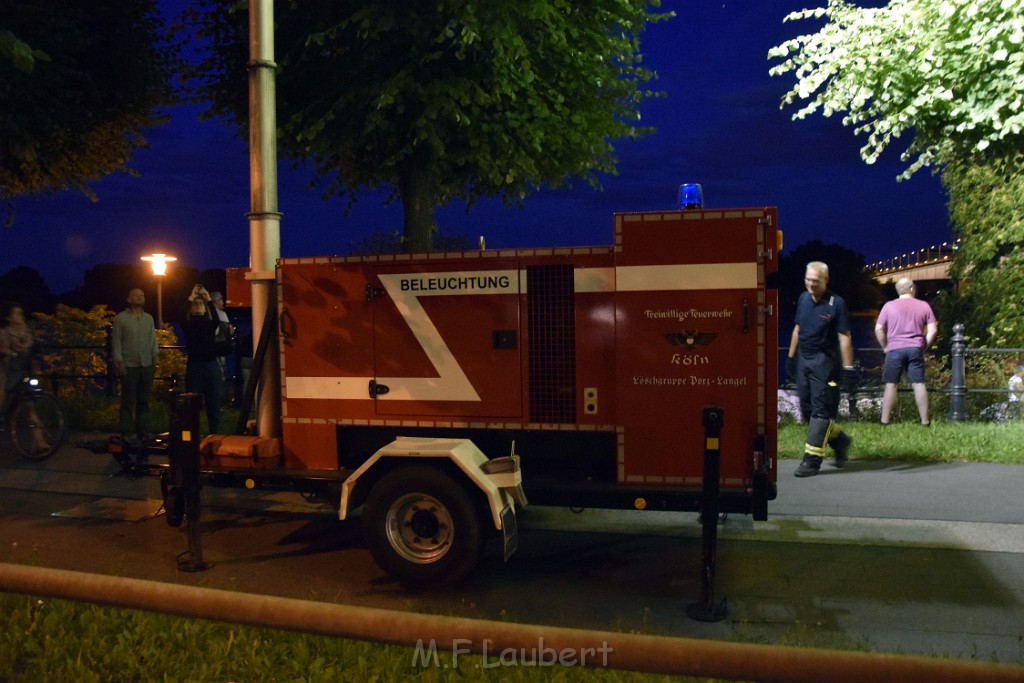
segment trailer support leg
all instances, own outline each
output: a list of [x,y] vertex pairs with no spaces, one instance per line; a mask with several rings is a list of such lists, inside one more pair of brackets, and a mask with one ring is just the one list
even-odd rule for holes
[[202,394],[184,393],[176,398],[171,419],[168,454],[169,465],[164,488],[165,504],[168,524],[175,527],[179,526],[183,520],[187,522],[188,551],[179,555],[178,570],[197,573],[208,568],[202,557],[201,520],[201,490],[199,440],[200,419],[199,415],[202,404]]
[[723,409],[714,407],[706,407],[703,412],[703,423],[705,434],[704,467],[701,511],[702,541],[701,601],[686,606],[686,612],[689,617],[698,621],[713,622],[721,621],[727,615],[726,598],[716,604],[714,596],[714,583],[716,563],[717,529],[719,517],[720,439],[724,416]]

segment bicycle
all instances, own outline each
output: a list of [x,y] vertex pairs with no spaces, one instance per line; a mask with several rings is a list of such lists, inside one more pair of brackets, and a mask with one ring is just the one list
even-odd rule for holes
[[50,457],[60,447],[65,435],[65,421],[64,414],[56,397],[42,388],[38,379],[28,376],[8,393],[6,404],[3,408],[0,429],[5,439],[22,458],[33,461],[40,461]]

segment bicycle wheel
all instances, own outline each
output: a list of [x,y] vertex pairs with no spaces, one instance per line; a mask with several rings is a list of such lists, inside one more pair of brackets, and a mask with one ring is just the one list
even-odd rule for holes
[[64,437],[65,426],[63,413],[56,398],[49,393],[31,393],[18,396],[16,402],[9,412],[7,425],[9,437],[15,449],[21,457],[30,460],[42,460],[51,456],[59,447]]

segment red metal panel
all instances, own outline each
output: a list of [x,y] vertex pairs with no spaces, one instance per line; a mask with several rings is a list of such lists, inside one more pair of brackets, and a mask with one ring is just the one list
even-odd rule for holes
[[[280,265],[284,415],[287,461],[317,468],[335,457],[334,424],[449,426],[574,430],[595,429],[619,431],[618,481],[699,488],[704,448],[703,408],[714,406],[724,410],[721,450],[723,490],[745,490],[750,485],[758,436],[764,436],[766,458],[775,461],[776,316],[774,292],[765,292],[765,277],[777,267],[775,209],[616,214],[616,244],[610,249],[559,249],[469,253],[399,258],[340,259],[333,262],[282,261]],[[553,425],[532,419],[529,374],[540,353],[530,347],[528,274],[550,264],[550,274],[571,266],[574,358],[564,385],[573,391],[569,422]],[[371,399],[369,382],[386,385],[387,392]],[[303,454],[305,448],[325,451],[324,456]],[[544,317],[533,316],[534,325],[547,325]]]
[[616,246],[622,248],[617,257],[617,265],[624,266],[636,263],[689,264],[748,262],[756,259],[756,222],[764,217],[774,215],[774,208],[749,208],[745,209],[627,213],[615,214]]
[[299,423],[286,421],[282,426],[282,439],[285,468],[301,470],[330,470],[338,468],[337,441],[337,431],[335,425],[327,422],[303,422]]
[[381,267],[373,281],[384,292],[373,301],[375,378],[389,390],[377,399],[377,415],[433,416],[518,419],[523,415],[519,300],[519,270],[515,262],[464,262],[458,260],[437,266]]
[[577,293],[576,320],[577,389],[580,401],[577,422],[582,425],[614,425],[617,404],[615,388],[615,303],[614,292],[602,292]]
[[[748,488],[752,474],[755,437],[767,433],[767,353],[768,320],[764,288],[767,231],[774,241],[773,214],[766,220],[765,210],[617,214],[616,297],[616,348],[618,420],[621,430],[619,482],[696,486],[702,481],[704,441],[703,410],[707,407],[722,408],[725,422],[720,446],[722,487],[726,490]],[[774,423],[769,438],[774,441]]]
[[279,333],[283,376],[283,418],[368,418],[374,415],[368,384],[373,375],[373,330],[370,304],[366,299],[365,288],[371,276],[361,265],[299,264],[280,268],[280,288]]
[[725,418],[721,450],[721,472],[723,480],[749,479],[752,448],[757,430],[757,403],[755,395],[758,369],[757,331],[752,322],[744,332],[744,309],[756,310],[756,290],[721,292],[648,292],[620,293],[617,299],[618,420],[624,435],[621,480],[630,483],[700,483],[703,469],[704,435],[702,420],[704,407],[722,407]]
[[226,269],[226,278],[225,305],[229,307],[251,307],[251,282],[245,278],[250,271],[249,267],[234,267]]

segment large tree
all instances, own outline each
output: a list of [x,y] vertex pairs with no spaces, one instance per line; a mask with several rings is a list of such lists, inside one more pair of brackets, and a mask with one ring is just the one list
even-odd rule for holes
[[841,0],[829,0],[828,7],[792,13],[785,20],[825,19],[824,26],[815,33],[798,36],[770,50],[769,57],[782,60],[769,71],[774,75],[793,74],[797,82],[783,99],[783,106],[802,103],[793,118],[843,113],[843,122],[867,137],[860,156],[869,164],[902,136],[903,179],[929,164],[941,172],[949,194],[950,215],[962,247],[955,257],[956,273],[964,278],[961,301],[951,303],[944,324],[967,322],[969,333],[980,339],[1019,347],[1024,336],[1024,317],[1018,301],[1024,294],[1024,263],[1020,256],[1024,241],[1024,177],[1020,172],[1024,142],[1024,0],[893,0],[883,7],[862,8]]
[[995,159],[1023,148],[1024,116],[1024,0],[893,0],[881,8],[863,8],[842,0],[829,0],[827,7],[791,13],[784,21],[826,18],[826,23],[818,32],[798,36],[770,50],[769,57],[782,60],[769,71],[773,75],[792,73],[798,82],[783,98],[783,105],[806,102],[794,115],[797,120],[818,112],[826,116],[845,111],[843,122],[868,136],[860,154],[865,161],[872,164],[887,147],[903,135],[911,136],[902,153],[908,164],[904,177],[930,164],[982,152]]
[[1024,156],[1017,156],[1013,164],[1001,158],[997,164],[982,158],[955,159],[945,164],[943,182],[949,193],[951,218],[962,242],[954,263],[953,275],[964,282],[962,296],[948,304],[952,322],[963,322],[976,343],[1015,347],[1024,346]]
[[18,302],[27,313],[52,312],[56,304],[56,298],[50,291],[41,274],[35,269],[25,266],[17,266],[0,276],[0,299]]
[[[431,3],[402,0],[279,0],[276,10],[277,88],[280,153],[297,163],[311,162],[327,195],[347,195],[353,202],[361,188],[388,187],[404,207],[406,249],[418,251],[430,248],[436,208],[453,199],[496,195],[513,204],[542,185],[555,186],[575,177],[597,184],[596,172],[614,172],[616,160],[611,140],[642,134],[638,105],[650,93],[643,88],[653,74],[641,66],[639,39],[646,22],[659,18],[647,8],[659,6],[658,0],[437,0]],[[245,1],[205,0],[191,17],[202,36],[211,40],[212,53],[194,69],[199,95],[212,100],[212,113],[233,121],[243,130],[247,121]]]
[[14,2],[0,1],[0,201],[7,201],[9,222],[13,219],[13,197],[76,189],[95,200],[96,196],[87,184],[115,171],[126,171],[134,151],[147,143],[142,131],[163,121],[157,107],[172,101],[170,81],[174,66],[174,52],[161,38],[162,24],[153,0],[39,0],[32,2]]

